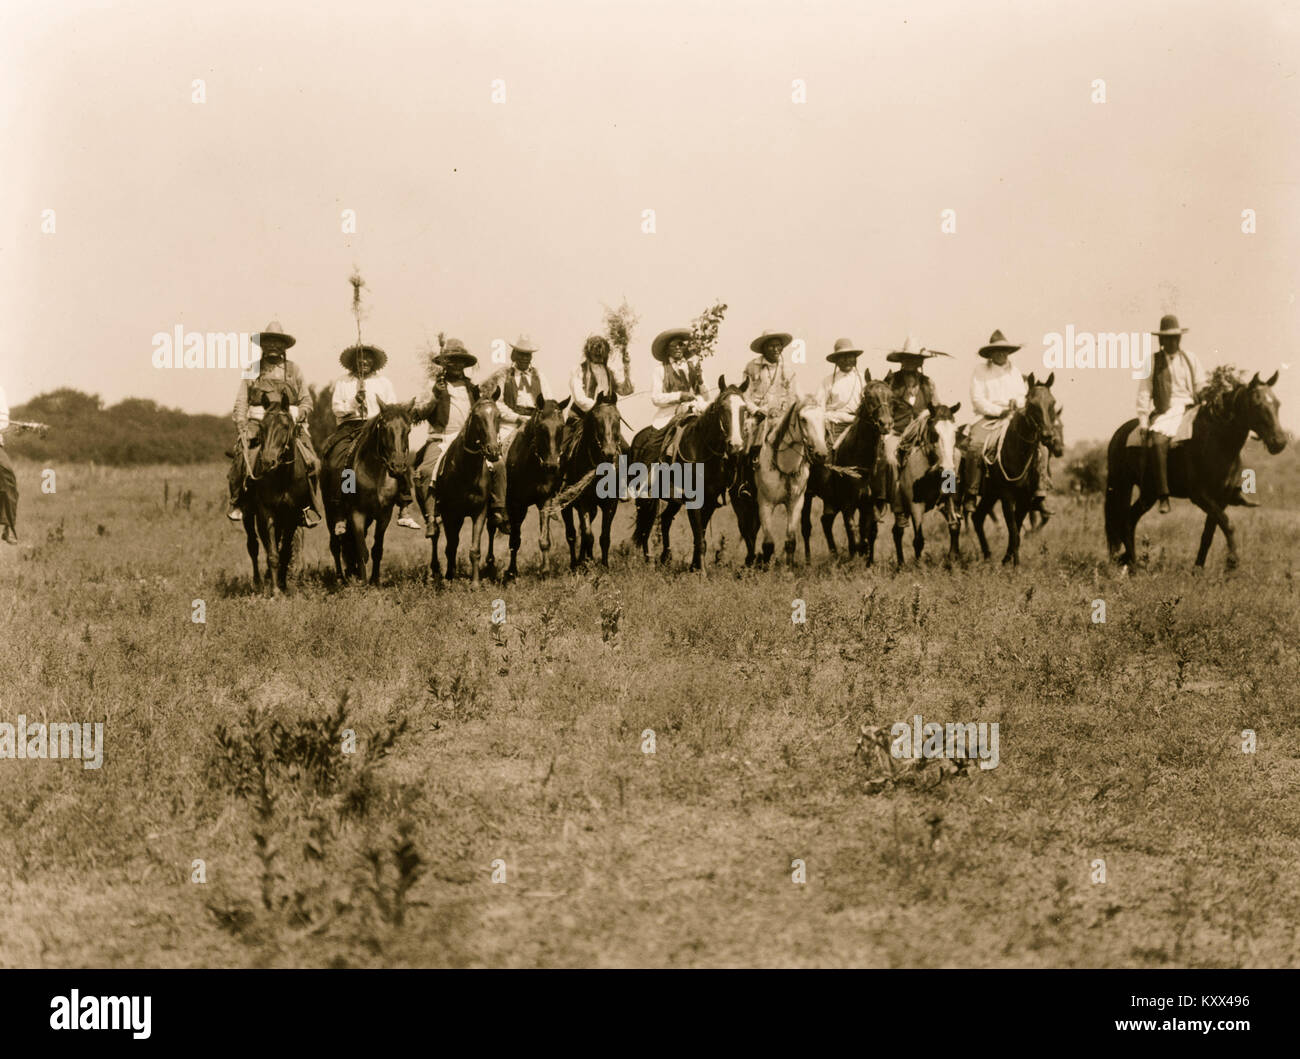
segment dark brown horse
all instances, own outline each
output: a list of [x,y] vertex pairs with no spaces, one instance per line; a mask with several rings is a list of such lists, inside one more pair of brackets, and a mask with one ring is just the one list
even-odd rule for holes
[[[842,515],[848,546],[848,555],[865,554],[868,567],[873,563],[878,525],[870,513],[878,460],[883,460],[883,437],[892,430],[892,392],[888,382],[871,380],[867,370],[862,397],[854,419],[833,447],[832,460],[834,467],[824,464],[813,464],[801,517],[801,527],[806,563],[810,563],[811,499],[818,496],[822,501],[821,523],[832,558],[838,555],[834,537],[834,522],[837,514]],[[835,467],[847,467],[857,471],[859,475],[846,474]],[[860,540],[855,533],[855,515],[859,515]]]
[[941,506],[950,534],[949,562],[959,559],[961,519],[958,492],[958,460],[956,443],[957,429],[954,417],[960,406],[960,402],[952,406],[933,404],[929,414],[917,425],[914,438],[905,432],[900,444],[900,466],[897,478],[898,499],[901,510],[896,512],[893,533],[897,562],[900,567],[904,564],[902,541],[909,518],[913,529],[914,560],[919,561],[924,547],[923,520],[925,512]]
[[[571,400],[566,397],[563,401],[546,400],[513,435],[506,457],[507,467],[506,505],[510,523],[510,564],[505,576],[511,580],[517,576],[517,555],[521,541],[521,531],[530,506],[537,506],[539,521],[539,544],[542,572],[547,572],[551,538],[550,530],[551,514],[545,507],[560,485],[561,443],[564,411]],[[492,553],[493,530],[489,528],[489,558]]]
[[[703,571],[707,526],[727,488],[732,462],[742,456],[744,448],[742,421],[747,380],[739,386],[729,385],[719,376],[717,397],[682,431],[675,460],[668,464],[663,460],[670,429],[644,428],[634,437],[629,460],[647,467],[652,482],[685,483],[688,467],[698,493],[699,503],[686,508],[693,534],[692,571]],[[649,559],[648,543],[656,512],[661,504],[660,523],[662,542],[660,562],[666,564],[671,561],[670,528],[676,513],[686,502],[681,496],[637,497],[634,542],[640,545],[644,558]]]
[[263,585],[259,564],[259,537],[266,554],[267,577],[273,595],[289,591],[289,574],[302,540],[299,523],[301,510],[309,501],[311,487],[308,480],[306,463],[296,441],[297,426],[289,410],[289,396],[283,393],[279,404],[271,404],[265,394],[262,403],[265,413],[261,423],[260,443],[253,451],[251,475],[246,479],[243,517],[248,553],[252,562],[254,588],[260,590]]
[[[1280,453],[1287,442],[1278,420],[1279,403],[1272,389],[1278,378],[1276,371],[1268,381],[1261,381],[1257,372],[1249,383],[1237,383],[1220,391],[1196,411],[1190,439],[1170,448],[1168,456],[1168,483],[1172,496],[1189,499],[1206,514],[1195,565],[1203,568],[1216,528],[1221,529],[1228,546],[1227,567],[1234,568],[1238,562],[1235,533],[1224,508],[1240,502],[1241,453],[1252,430],[1261,438],[1270,454]],[[1114,434],[1108,448],[1108,475],[1105,500],[1105,526],[1111,559],[1127,565],[1135,564],[1135,531],[1138,521],[1155,502],[1155,470],[1140,448],[1126,444],[1137,423],[1136,419],[1124,423]],[[1136,502],[1132,496],[1134,485],[1140,488]]]
[[501,457],[498,438],[499,412],[496,401],[500,391],[498,387],[489,395],[482,395],[474,402],[464,426],[449,445],[438,469],[434,489],[436,520],[431,543],[431,571],[436,576],[440,575],[437,551],[440,532],[445,532],[446,580],[455,579],[457,554],[461,529],[466,518],[472,521],[470,552],[471,584],[477,586],[480,580],[481,539],[487,516],[493,463]]
[[[1064,449],[1059,409],[1050,389],[1054,381],[1054,371],[1046,381],[1038,382],[1032,372],[1026,379],[1028,389],[1024,406],[1011,413],[999,454],[993,463],[986,465],[982,494],[971,520],[984,559],[992,555],[982,524],[995,503],[1001,502],[1003,519],[1008,533],[1007,551],[1002,561],[1018,566],[1021,528],[1030,506],[1037,481],[1037,462],[1040,443],[1058,458],[1063,455]],[[975,458],[983,458],[982,454],[974,453]]]
[[[599,393],[592,407],[580,417],[575,428],[579,432],[562,472],[563,492],[569,494],[576,489],[577,495],[561,510],[573,570],[594,558],[594,536],[592,528],[598,509],[602,516],[600,540],[602,565],[607,566],[612,526],[619,501],[618,495],[601,495],[605,490],[598,490],[601,477],[615,467],[625,449],[616,394]],[[575,511],[578,517],[578,529],[574,524]]]
[[[331,532],[330,546],[339,579],[366,579],[366,538],[371,525],[375,527],[370,583],[378,586],[386,531],[401,481],[410,479],[409,433],[414,419],[414,403],[388,404],[379,399],[380,412],[355,429],[345,422],[340,429],[348,428],[348,434],[330,439],[325,446],[324,475],[324,498],[327,524]],[[333,532],[341,522],[344,526],[341,535]]]

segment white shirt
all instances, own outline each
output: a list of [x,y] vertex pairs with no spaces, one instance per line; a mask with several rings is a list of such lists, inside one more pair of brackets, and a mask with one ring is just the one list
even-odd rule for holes
[[[506,380],[513,376],[516,389],[516,401],[521,406],[532,406],[534,401],[532,393],[527,387],[527,375],[512,366],[502,372],[495,381],[500,383],[503,389],[501,396],[497,402],[501,424],[501,433],[507,433],[506,428],[519,423],[525,418],[517,413],[507,405],[504,399],[504,387]],[[543,402],[554,398],[546,377],[539,369],[533,369],[536,373]]]
[[[660,429],[668,424],[679,409],[686,409],[695,404],[701,410],[709,401],[707,384],[703,396],[698,396],[687,391],[668,391],[664,389],[665,384],[666,364],[657,360],[652,373],[652,385],[651,400],[657,409],[651,425],[656,429]],[[690,372],[690,358],[679,363],[678,371]]]
[[826,411],[826,419],[831,422],[846,423],[853,420],[861,403],[863,390],[863,379],[855,367],[846,371],[837,367],[823,380],[817,396],[817,402]]
[[1010,360],[1000,366],[988,359],[976,367],[972,377],[971,390],[972,406],[975,413],[983,417],[994,418],[1001,416],[1013,400],[1022,406],[1027,395],[1027,386],[1024,378]]
[[[360,380],[349,372],[335,381],[332,396],[332,411],[337,421],[359,418],[356,401]],[[391,381],[381,375],[372,375],[365,379],[366,419],[379,415],[379,398],[390,404],[398,402]]]
[[1200,361],[1192,352],[1181,348],[1168,358],[1171,389],[1170,407],[1164,414],[1155,416],[1156,422],[1151,422],[1154,414],[1153,374],[1139,381],[1137,401],[1137,411],[1140,428],[1145,429],[1149,427],[1173,436],[1187,407],[1196,402],[1196,385],[1203,377]]
[[455,437],[460,431],[468,420],[472,407],[472,402],[468,388],[462,384],[456,384],[448,383],[447,390],[449,403],[447,423],[438,436],[446,438]]
[[[603,392],[611,394],[618,392],[626,393],[630,391],[611,365],[600,365],[591,362],[589,366],[597,382],[597,394]],[[571,373],[570,382],[571,408],[581,412],[587,412],[595,403],[594,397],[587,396],[583,383],[583,366],[581,362]]]

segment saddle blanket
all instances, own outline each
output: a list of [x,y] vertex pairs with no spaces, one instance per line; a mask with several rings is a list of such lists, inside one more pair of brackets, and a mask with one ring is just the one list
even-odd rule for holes
[[[1176,431],[1171,441],[1171,447],[1176,446],[1182,442],[1188,440],[1192,435],[1192,428],[1199,406],[1193,405],[1186,409],[1180,421]],[[1126,443],[1128,447],[1142,447],[1142,432],[1136,425],[1130,433]]]

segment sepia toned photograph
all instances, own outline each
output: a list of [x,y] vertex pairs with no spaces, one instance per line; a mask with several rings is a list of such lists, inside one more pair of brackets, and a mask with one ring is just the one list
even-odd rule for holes
[[0,11],[4,338],[0,386],[0,969],[106,974],[52,977],[26,1016],[45,1033],[96,1031],[163,1041],[166,979],[128,973],[231,970],[222,988],[262,995],[260,972],[483,970],[885,971],[854,988],[900,990],[894,971],[961,972],[944,990],[1012,971],[1099,971],[1088,991],[1140,972],[1163,991],[1115,986],[1081,1039],[1163,1032],[1251,1034],[1251,989],[1187,985],[1190,971],[1242,976],[1300,968],[1300,315],[1300,6],[1291,1],[805,0],[222,2],[18,0]]

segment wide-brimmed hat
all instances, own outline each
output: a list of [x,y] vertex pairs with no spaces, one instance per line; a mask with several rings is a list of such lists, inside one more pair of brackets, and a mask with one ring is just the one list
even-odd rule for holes
[[356,357],[364,351],[371,359],[371,372],[377,372],[387,363],[387,354],[380,348],[366,344],[349,346],[340,355],[340,362],[348,372],[356,372]]
[[521,334],[515,341],[511,343],[511,348],[513,352],[520,352],[532,354],[538,351],[538,348],[527,334]]
[[297,342],[294,337],[284,332],[282,326],[278,320],[272,320],[262,332],[255,333],[250,336],[251,343],[261,346],[263,337],[279,340],[287,350]]
[[666,361],[668,354],[668,347],[671,341],[676,338],[690,339],[691,333],[689,328],[671,328],[660,333],[652,342],[652,355],[659,361]]
[[793,337],[790,333],[769,331],[765,330],[764,332],[751,342],[750,347],[751,351],[761,354],[766,343],[773,338],[780,340],[782,350],[793,341]]
[[988,343],[979,349],[978,353],[982,357],[988,358],[991,353],[1000,351],[1013,352],[1021,348],[1020,344],[1009,342],[1000,330],[995,330],[992,334]]
[[1173,314],[1167,314],[1161,317],[1160,329],[1150,333],[1156,336],[1165,336],[1180,335],[1188,332],[1188,328],[1180,327],[1177,316]]
[[840,338],[835,341],[832,352],[826,356],[826,361],[835,362],[844,357],[856,357],[862,354],[863,350],[859,347],[849,338]]
[[902,346],[888,353],[885,359],[889,362],[899,363],[903,362],[908,358],[928,358],[940,356],[950,356],[946,352],[928,349],[920,344],[912,335],[908,335]]
[[434,363],[448,367],[457,364],[467,367],[472,366],[477,363],[477,358],[468,351],[461,340],[454,338],[447,340],[441,351],[434,359]]

